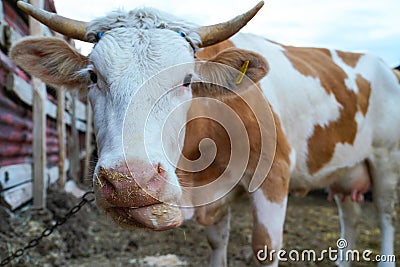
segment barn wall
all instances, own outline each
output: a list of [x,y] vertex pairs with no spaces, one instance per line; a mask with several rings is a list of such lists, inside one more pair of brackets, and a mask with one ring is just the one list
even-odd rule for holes
[[[16,1],[8,0],[2,0],[0,14],[0,148],[0,203],[12,209],[16,208],[32,199],[32,167],[34,163],[32,152],[33,133],[32,104],[33,93],[30,77],[13,63],[8,56],[9,50],[13,43],[29,33],[28,19],[16,6]],[[85,141],[87,113],[87,106],[84,100],[75,99],[75,109],[71,109],[74,97],[67,93],[65,99],[64,119],[66,124],[67,133],[65,139],[61,142],[66,145],[67,157],[64,163],[64,172],[72,173],[75,179],[79,178],[84,163],[74,165],[71,171],[68,158],[78,155],[81,161],[85,156],[87,150],[90,155],[93,147],[85,147]],[[59,142],[59,133],[57,129],[57,105],[56,90],[47,86],[47,95],[45,100],[46,124],[46,147],[47,161],[45,165],[48,183],[55,183],[60,175],[58,168],[60,164]],[[78,129],[78,141],[71,140],[67,135],[74,129]],[[53,0],[45,0],[45,9],[55,12]],[[47,27],[44,31],[47,35],[54,35]],[[77,119],[73,124],[73,113]],[[76,146],[71,148],[72,142]]]

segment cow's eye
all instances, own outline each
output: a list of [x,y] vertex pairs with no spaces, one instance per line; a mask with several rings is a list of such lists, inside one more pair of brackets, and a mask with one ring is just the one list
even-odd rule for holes
[[192,76],[193,75],[190,74],[186,75],[183,82],[183,86],[185,87],[189,87],[190,83],[191,85]]
[[95,72],[91,71],[89,72],[90,76],[90,80],[94,83],[97,83],[97,74]]

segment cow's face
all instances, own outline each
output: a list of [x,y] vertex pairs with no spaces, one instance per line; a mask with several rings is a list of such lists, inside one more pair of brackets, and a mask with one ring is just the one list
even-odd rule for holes
[[99,160],[95,171],[94,183],[97,196],[97,203],[121,223],[139,223],[148,228],[163,229],[174,227],[182,221],[178,208],[172,205],[180,205],[181,191],[175,171],[175,166],[179,158],[179,149],[183,143],[184,131],[180,132],[180,127],[185,124],[186,113],[184,108],[170,117],[167,125],[165,120],[168,115],[183,102],[191,99],[190,83],[193,73],[194,53],[188,42],[174,31],[157,29],[129,31],[123,28],[118,28],[106,33],[98,43],[89,57],[90,66],[87,75],[97,75],[97,82],[89,87],[89,96],[94,112],[94,127],[99,153]]
[[[194,47],[203,42],[211,44],[218,40],[207,27],[204,34],[211,42],[204,38],[189,26],[180,26],[174,22],[175,18],[164,21],[160,19],[163,15],[153,10],[152,12],[113,13],[106,17],[91,22],[86,29],[85,39],[97,43],[89,57],[82,56],[62,40],[55,38],[27,38],[16,44],[11,53],[15,62],[31,73],[47,83],[68,88],[84,88],[87,92],[94,111],[94,126],[99,155],[93,178],[97,204],[102,209],[118,224],[128,227],[142,227],[155,230],[165,230],[181,225],[182,219],[180,208],[182,193],[175,170],[184,141],[186,115],[190,105],[179,105],[192,98],[190,82],[194,74]],[[166,120],[170,113],[175,114]],[[179,106],[179,112],[174,111]],[[181,33],[188,30],[187,34]]]
[[[121,224],[139,226],[155,229],[165,229],[179,225],[182,220],[179,209],[172,204],[179,205],[181,191],[175,171],[175,166],[179,158],[179,148],[183,147],[184,129],[186,115],[185,108],[181,109],[169,118],[168,125],[164,125],[166,116],[183,102],[191,98],[190,83],[194,65],[194,53],[188,42],[177,33],[169,30],[147,30],[129,31],[123,28],[118,28],[106,33],[96,45],[88,58],[78,54],[63,41],[54,38],[28,39],[16,45],[13,51],[13,57],[19,64],[47,82],[74,87],[80,82],[84,83],[93,108],[95,133],[99,157],[94,174],[94,186],[98,206]],[[72,72],[62,64],[68,64],[68,68],[73,68]],[[41,63],[50,65],[40,67]]]

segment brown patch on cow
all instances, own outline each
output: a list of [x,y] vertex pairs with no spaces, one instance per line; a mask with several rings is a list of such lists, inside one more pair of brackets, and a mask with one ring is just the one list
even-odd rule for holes
[[371,86],[370,82],[365,79],[359,74],[358,73],[356,81],[358,89],[359,90],[357,96],[357,102],[358,110],[361,111],[364,116],[365,116],[368,110],[369,104],[369,100],[371,92]]
[[261,189],[266,197],[270,202],[278,203],[282,203],[287,196],[288,192],[290,175],[290,160],[289,156],[290,152],[290,148],[286,138],[283,132],[280,121],[276,114],[273,112],[276,130],[276,147],[274,159],[273,163],[269,172],[267,178],[262,185]]
[[346,73],[328,57],[324,49],[287,47],[285,54],[291,62],[294,68],[304,75],[319,78],[321,85],[328,94],[333,94],[341,107],[339,112],[340,116],[338,120],[329,122],[327,126],[315,125],[313,134],[308,140],[308,152],[307,165],[311,174],[315,174],[327,163],[332,159],[337,143],[353,144],[357,133],[357,124],[355,120],[355,116],[358,109],[358,99],[356,94],[346,86],[345,81],[348,77]]
[[353,67],[351,68],[355,68],[360,58],[363,54],[357,53],[353,53],[340,51],[336,51],[338,55],[347,65]]
[[[261,153],[261,130],[267,137],[263,144],[264,147],[276,148],[275,155],[272,150],[268,155],[272,163],[270,171],[262,186],[262,190],[269,201],[281,204],[288,194],[290,161],[289,157],[290,149],[279,120],[275,113],[271,119],[266,116],[257,118],[255,112],[266,111],[269,107],[267,102],[261,100],[264,98],[260,87],[251,85],[247,82],[243,82],[234,90],[241,95],[222,91],[228,91],[216,85],[196,83],[192,84],[193,96],[198,97],[206,96],[215,98],[221,101],[235,112],[245,127],[249,139],[250,151],[249,158],[247,162],[246,174],[243,178],[245,183],[249,184],[259,162]],[[208,184],[218,179],[225,170],[229,162],[232,152],[230,138],[224,127],[215,121],[205,118],[198,118],[188,122],[186,129],[186,135],[183,154],[188,160],[197,160],[201,155],[199,149],[200,141],[206,138],[212,139],[217,147],[217,154],[212,164],[204,170],[194,173],[186,173],[180,170],[176,171],[182,186],[200,186]],[[264,59],[258,54],[238,49],[234,50],[227,49],[213,59],[220,63],[226,64],[237,69],[241,66],[243,60],[250,60],[249,68],[247,74],[256,82],[267,74],[268,66]],[[206,108],[207,114],[218,114],[221,110],[211,110],[215,107],[210,106],[198,105],[194,101],[188,114],[202,114]],[[219,70],[210,68],[208,70],[215,74]]]
[[[187,123],[185,143],[183,153],[189,160],[194,160],[200,158],[199,143],[205,138],[209,138],[213,140],[217,147],[217,154],[213,163],[209,167],[202,171],[194,173],[182,173],[182,171],[177,172],[178,176],[182,185],[190,186],[199,186],[209,184],[219,177],[224,171],[229,162],[232,151],[230,141],[228,134],[220,124],[212,120],[204,118],[198,118]],[[261,187],[267,199],[271,202],[278,203],[282,203],[288,194],[289,180],[290,176],[289,171],[290,161],[289,156],[290,152],[290,148],[281,127],[280,121],[274,113],[275,125],[275,130],[273,120],[267,127],[263,127],[262,130],[267,131],[276,131],[276,148],[274,159],[269,173]],[[246,172],[250,174],[246,179],[250,179],[256,168],[260,157],[261,149],[261,139],[260,126],[256,117],[251,109],[264,108],[259,98],[259,94],[248,92],[246,99],[251,107],[239,97],[235,98],[222,98],[225,104],[234,110],[244,124],[247,133],[249,137],[250,151]],[[203,224],[210,223],[211,219],[220,216],[210,215],[218,213],[207,208],[206,216],[199,217]],[[192,105],[192,109],[202,108]]]
[[[197,160],[201,155],[199,149],[199,145],[201,140],[208,138],[214,141],[217,147],[217,153],[213,162],[209,167],[204,170],[194,173],[185,173],[182,177],[183,180],[190,181],[195,186],[199,186],[211,183],[223,173],[229,162],[232,152],[230,138],[224,127],[216,121],[206,118],[198,118],[189,121],[186,127],[186,136],[183,151],[183,155],[190,160]],[[254,172],[259,159],[261,144],[261,134],[257,119],[252,111],[252,108],[258,108],[253,106],[251,107],[240,97],[220,97],[216,94],[212,94],[211,97],[215,97],[222,101],[232,109],[243,123],[249,137],[250,153],[247,168],[247,172]],[[220,110],[211,110],[216,107],[207,107],[208,111],[203,111],[206,107],[195,103],[191,105],[190,113],[201,114],[205,112],[208,114],[218,114]],[[202,93],[201,84],[192,84],[194,97],[198,97],[197,93]],[[247,101],[256,102],[260,102],[257,93],[252,96],[252,92],[248,92]]]
[[318,69],[323,69],[324,62],[331,61],[331,54],[328,49],[318,48],[300,48],[288,46],[284,46],[285,50],[285,55],[291,62],[294,68],[305,76],[317,77],[319,76]]
[[207,60],[213,57],[222,51],[228,48],[235,47],[233,43],[229,40],[226,40],[224,41],[211,46],[205,48],[197,52],[196,55],[199,59]]
[[[252,247],[254,255],[257,255],[258,251],[263,250],[261,251],[265,251],[265,246],[267,246],[267,253],[271,253],[271,250],[276,250],[279,248],[273,248],[271,239],[267,229],[262,224],[258,222],[258,219],[255,211],[253,211],[253,216],[255,220],[253,224],[252,239]],[[260,259],[256,259],[262,264],[268,265],[270,264],[274,261],[276,260],[276,254],[271,254],[273,255],[260,255],[267,258],[266,259],[265,261],[260,261]]]

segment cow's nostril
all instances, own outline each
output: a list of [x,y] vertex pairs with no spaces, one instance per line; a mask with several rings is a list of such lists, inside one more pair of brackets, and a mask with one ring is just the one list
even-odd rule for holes
[[[95,185],[95,190],[98,190],[100,197],[107,201],[110,205],[118,207],[139,207],[157,204],[160,202],[155,196],[160,194],[165,183],[163,179],[160,178],[161,175],[156,172],[158,171],[162,173],[164,171],[161,166],[149,164],[147,168],[137,168],[137,166],[133,166],[135,173],[127,172],[127,168],[121,167],[113,169],[106,169],[101,166],[95,178],[97,181]],[[137,176],[134,180],[133,178],[133,174]]]
[[157,165],[157,169],[156,167],[157,171],[157,173],[161,175],[163,175],[165,172],[165,168],[164,170],[159,162]]
[[114,193],[115,195],[116,190],[115,186],[107,180],[105,180],[102,183],[102,185],[101,189],[104,195],[107,196],[113,196]]
[[96,186],[101,189],[103,193],[107,195],[111,195],[116,189],[113,183],[110,182],[104,174],[103,176],[101,171],[99,174],[95,174],[96,179],[95,180]]

